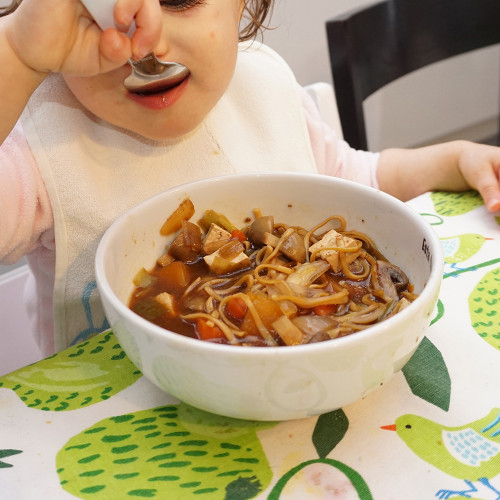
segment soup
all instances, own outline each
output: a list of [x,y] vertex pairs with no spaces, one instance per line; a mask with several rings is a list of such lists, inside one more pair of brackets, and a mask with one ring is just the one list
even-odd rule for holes
[[146,319],[168,330],[204,341],[245,346],[291,346],[329,340],[357,333],[401,311],[416,298],[412,285],[403,270],[387,261],[367,234],[347,228],[342,215],[333,215],[309,229],[274,220],[273,216],[254,211],[244,227],[237,228],[222,214],[207,209],[199,223],[190,222],[195,209],[187,198],[167,220],[161,230],[163,234],[176,233],[173,240],[151,270],[141,269],[134,279],[135,287],[129,305],[132,310]]

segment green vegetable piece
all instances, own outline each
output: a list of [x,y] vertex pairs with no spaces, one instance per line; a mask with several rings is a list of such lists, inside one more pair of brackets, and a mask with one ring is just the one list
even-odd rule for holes
[[155,297],[147,297],[139,302],[135,303],[132,308],[135,313],[148,320],[153,321],[163,315],[166,311],[165,307],[156,300]]
[[218,213],[212,210],[205,211],[201,220],[202,225],[207,228],[213,223],[221,227],[231,233],[238,228],[233,224],[223,215]]

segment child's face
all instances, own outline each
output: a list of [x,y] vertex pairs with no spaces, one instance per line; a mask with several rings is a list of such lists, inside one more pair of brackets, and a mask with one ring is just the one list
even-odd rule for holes
[[[186,81],[174,89],[148,97],[129,93],[122,83],[130,71],[130,67],[126,65],[114,71],[93,77],[65,77],[68,86],[83,105],[98,117],[115,125],[155,140],[175,138],[190,132],[199,125],[226,90],[233,74],[238,48],[238,28],[244,0],[168,0],[163,2],[163,29],[162,40],[154,52],[160,60],[177,62],[190,68],[190,75]],[[182,9],[177,8],[185,3]]]

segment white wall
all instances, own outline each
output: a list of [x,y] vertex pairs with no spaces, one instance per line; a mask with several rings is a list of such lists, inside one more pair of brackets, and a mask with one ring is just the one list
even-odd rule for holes
[[[428,69],[421,70],[392,84],[385,90],[370,97],[366,104],[370,149],[376,150],[390,146],[405,146],[434,141],[434,139],[477,124],[487,122],[487,131],[496,125],[494,119],[498,116],[500,87],[499,71],[500,61],[500,48],[497,46],[455,58],[452,62],[439,63]],[[299,82],[304,85],[317,81],[331,81],[325,26],[326,20],[349,10],[374,3],[374,0],[278,0],[270,23],[275,29],[264,34],[264,41],[281,54],[293,69]],[[427,105],[415,105],[417,95],[422,95]]]
[[296,75],[299,82],[304,85],[318,81],[324,81],[331,82],[331,77],[327,45],[325,21],[349,10],[374,3],[379,0],[276,0],[276,4],[270,24],[275,29],[264,32],[264,42],[276,50],[290,64]]

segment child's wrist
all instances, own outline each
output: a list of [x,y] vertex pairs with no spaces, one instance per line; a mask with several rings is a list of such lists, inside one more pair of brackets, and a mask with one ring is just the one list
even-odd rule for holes
[[0,41],[3,64],[9,67],[9,74],[16,76],[12,81],[16,88],[25,87],[30,88],[30,91],[34,90],[46,77],[48,73],[32,67],[22,55],[22,50],[16,46],[15,42],[11,40],[8,34],[8,30],[4,30],[0,28]]

